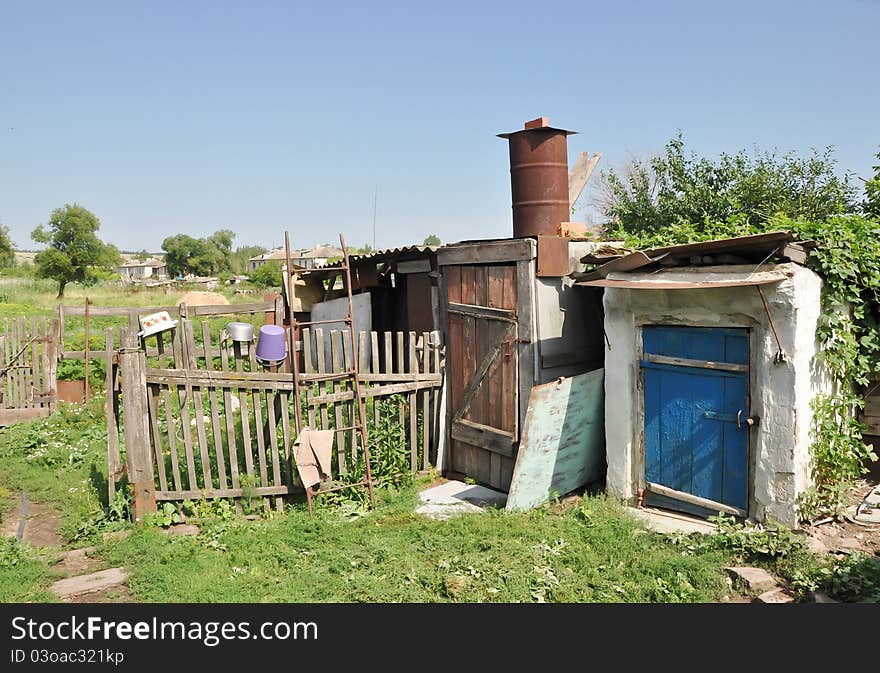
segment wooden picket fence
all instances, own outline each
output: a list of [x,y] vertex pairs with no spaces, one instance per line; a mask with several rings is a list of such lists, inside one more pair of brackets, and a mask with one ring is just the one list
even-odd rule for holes
[[[121,348],[115,349],[112,330],[106,331],[107,357],[116,350],[122,373],[121,389],[115,384],[116,370],[108,367],[108,416],[108,453],[111,499],[122,472],[119,435],[124,435],[129,455],[126,460],[129,482],[135,486],[135,500],[174,501],[205,498],[259,499],[282,510],[285,496],[302,491],[292,456],[292,445],[296,438],[293,376],[288,365],[267,369],[257,362],[253,346],[219,340],[206,321],[195,321],[183,314],[177,328],[138,344],[129,330],[122,329]],[[409,468],[414,471],[429,466],[440,442],[440,404],[443,362],[439,333],[363,333],[359,334],[360,391],[367,408],[367,428],[390,428],[399,435],[396,448],[407,451]],[[357,432],[350,430],[354,416],[354,394],[348,381],[326,381],[326,375],[351,370],[354,361],[343,332],[304,329],[296,351],[301,363],[301,406],[309,428],[335,430],[333,479],[343,480],[349,471],[361,468],[363,451]],[[119,424],[118,398],[121,392],[123,424]]]
[[55,408],[57,401],[57,321],[52,321],[50,325],[45,317],[5,319],[0,337],[0,353],[2,357],[0,364],[0,425],[46,416]]

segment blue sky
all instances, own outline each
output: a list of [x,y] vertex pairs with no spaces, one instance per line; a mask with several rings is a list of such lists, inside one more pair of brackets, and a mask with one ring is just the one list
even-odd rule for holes
[[725,2],[504,2],[365,3],[0,2],[0,218],[20,247],[33,247],[28,235],[56,207],[75,200],[100,216],[102,237],[125,249],[158,250],[163,237],[181,232],[202,236],[222,227],[235,230],[238,243],[279,244],[286,228],[298,247],[333,240],[340,230],[353,245],[372,241],[373,192],[378,188],[378,246],[418,243],[432,232],[446,241],[507,236],[511,230],[507,144],[494,136],[539,115],[580,133],[569,138],[570,160],[583,150],[603,152],[602,168],[657,151],[680,127],[690,148],[708,155],[756,146],[801,152],[834,144],[841,167],[867,177],[880,141],[880,80],[876,47],[880,0]]

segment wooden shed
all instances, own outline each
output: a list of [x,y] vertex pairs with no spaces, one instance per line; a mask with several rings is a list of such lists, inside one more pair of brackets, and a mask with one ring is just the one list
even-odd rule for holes
[[546,273],[538,263],[539,242],[535,237],[455,243],[441,248],[436,252],[440,275],[441,319],[446,340],[448,441],[443,469],[449,475],[469,477],[493,488],[508,492],[512,480],[532,388],[546,382],[601,368],[603,361],[601,290],[593,293],[574,290],[567,275],[594,244],[588,242],[554,241],[564,269]]

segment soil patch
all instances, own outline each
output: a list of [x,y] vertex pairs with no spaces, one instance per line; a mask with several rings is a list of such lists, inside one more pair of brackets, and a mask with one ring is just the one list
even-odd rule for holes
[[177,304],[184,303],[188,306],[200,306],[227,305],[231,302],[223,295],[215,292],[201,291],[191,291],[184,294]]
[[[60,514],[49,506],[40,503],[28,502],[27,517],[22,541],[27,543],[34,547],[58,547],[63,546],[64,542],[58,532],[61,519]],[[9,537],[16,537],[22,514],[22,502],[19,494],[16,507],[4,515],[2,525],[0,525],[0,534]]]

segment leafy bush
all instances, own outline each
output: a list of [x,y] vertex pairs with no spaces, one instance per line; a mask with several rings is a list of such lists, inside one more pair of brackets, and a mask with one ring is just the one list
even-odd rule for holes
[[282,284],[282,271],[280,262],[267,262],[254,270],[249,276],[249,281],[258,287],[263,288],[280,287]]

